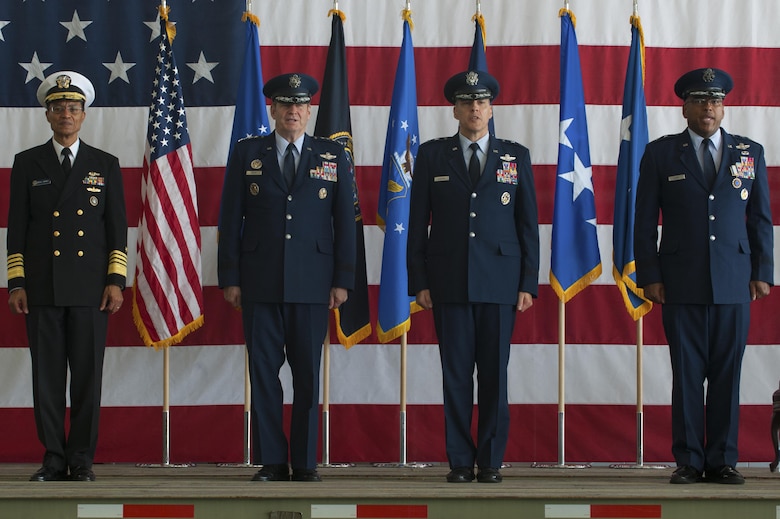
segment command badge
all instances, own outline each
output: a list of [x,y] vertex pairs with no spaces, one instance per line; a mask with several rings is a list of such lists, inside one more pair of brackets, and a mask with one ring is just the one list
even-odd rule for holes
[[262,166],[262,161],[259,159],[253,159],[251,163],[251,167],[254,169],[260,169]]
[[740,194],[741,199],[743,200],[747,200],[749,194],[747,188],[743,188]]
[[321,188],[318,193],[319,198],[322,200],[324,200],[327,196],[328,194],[327,189],[323,188]]
[[506,205],[510,204],[511,196],[508,191],[501,194],[501,201],[502,205]]
[[254,183],[250,184],[249,190],[252,195],[255,196],[259,193],[259,187],[257,183]]
[[97,197],[95,196],[91,196],[89,199],[90,204],[94,207],[95,207],[98,205],[99,201]]

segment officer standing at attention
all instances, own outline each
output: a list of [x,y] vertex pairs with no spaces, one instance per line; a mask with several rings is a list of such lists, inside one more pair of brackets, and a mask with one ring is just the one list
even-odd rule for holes
[[[38,436],[45,449],[42,466],[29,480],[34,481],[55,481],[60,480],[95,481],[92,467],[98,436],[103,364],[109,314],[117,312],[122,304],[127,270],[127,228],[122,176],[117,158],[80,140],[79,131],[86,117],[85,109],[94,101],[94,87],[86,77],[73,71],[61,71],[47,77],[38,88],[37,96],[53,132],[53,138],[46,143],[17,154],[11,171],[9,212],[7,236],[9,305],[12,312],[25,315],[32,366],[34,412]],[[67,370],[70,374],[70,430],[65,432]]]
[[[270,111],[276,130],[268,136],[239,140],[228,161],[222,195],[218,255],[219,284],[229,304],[241,308],[245,338],[250,361],[253,461],[264,466],[251,478],[256,481],[321,481],[316,468],[319,416],[319,375],[322,344],[327,331],[329,309],[340,307],[354,287],[356,244],[351,170],[343,147],[334,141],[305,134],[311,111],[310,100],[319,88],[315,78],[295,72],[268,80],[262,92],[272,100]],[[289,447],[283,428],[283,393],[278,374],[286,358],[292,373],[294,392]]]
[[[638,284],[648,299],[662,306],[663,324],[670,351],[673,380],[672,393],[672,450],[677,466],[669,481],[676,485],[701,481],[729,484],[744,484],[744,478],[736,469],[738,458],[739,392],[742,359],[746,345],[750,316],[750,302],[768,295],[773,281],[773,231],[764,147],[750,139],[728,133],[720,127],[724,116],[723,100],[734,85],[731,77],[723,70],[708,68],[687,72],[675,83],[675,93],[683,100],[682,113],[689,127],[680,134],[665,136],[647,145],[641,164],[637,193],[634,243]],[[657,246],[659,213],[663,218],[661,242]]]
[[[407,255],[409,292],[424,309],[432,309],[442,365],[446,448],[450,469],[446,479],[451,483],[466,483],[475,479],[474,464],[478,467],[477,481],[483,483],[502,482],[501,468],[509,432],[509,409],[507,391],[507,369],[516,311],[524,311],[531,307],[538,288],[539,248],[537,206],[529,150],[520,144],[488,135],[488,125],[492,115],[492,101],[499,93],[498,81],[486,72],[473,70],[456,74],[445,83],[444,95],[454,106],[453,113],[460,129],[455,136],[429,141],[421,145],[417,155],[412,186]],[[473,376],[475,365],[477,370],[479,419],[476,445],[471,436],[473,401]]]

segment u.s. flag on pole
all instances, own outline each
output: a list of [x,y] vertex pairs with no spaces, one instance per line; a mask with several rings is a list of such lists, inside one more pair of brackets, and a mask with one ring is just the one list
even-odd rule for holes
[[567,302],[601,274],[601,261],[598,243],[596,213],[582,76],[572,11],[562,9],[560,13],[561,24],[560,71],[561,86],[559,138],[552,236],[552,249],[550,279],[551,284],[560,301]]
[[141,182],[141,214],[138,230],[138,241],[135,283],[133,291],[133,318],[146,346],[163,347],[179,343],[186,336],[204,323],[201,260],[201,239],[192,155],[182,90],[169,32],[172,28],[165,8],[161,8],[161,26],[148,121],[147,145]]
[[633,245],[636,198],[636,188],[639,176],[639,166],[648,138],[647,110],[644,89],[644,38],[639,16],[632,16],[630,21],[632,37],[625,82],[620,130],[620,148],[617,166],[613,231],[613,276],[629,313],[635,321],[652,309],[652,303],[643,297],[643,290],[637,287],[635,259]]

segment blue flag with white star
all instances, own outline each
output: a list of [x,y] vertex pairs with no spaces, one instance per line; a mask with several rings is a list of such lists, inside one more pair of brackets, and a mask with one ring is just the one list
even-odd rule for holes
[[633,244],[636,198],[636,191],[639,175],[639,166],[645,147],[648,142],[648,126],[646,104],[644,89],[644,47],[641,23],[638,16],[631,16],[631,28],[632,39],[623,94],[622,119],[620,131],[620,148],[617,169],[613,227],[613,276],[624,300],[627,310],[635,321],[652,309],[652,303],[643,298],[643,290],[636,285],[636,268]]
[[410,314],[414,299],[408,295],[408,276],[406,264],[406,252],[408,237],[408,226],[413,165],[419,146],[415,64],[410,25],[410,12],[404,11],[403,39],[395,79],[391,104],[380,185],[377,215],[378,224],[384,229],[385,233],[378,307],[378,339],[384,343],[399,337],[410,329]]
[[599,276],[602,270],[597,234],[596,215],[584,95],[578,49],[572,13],[563,8],[560,13],[561,23],[561,41],[560,76],[561,86],[558,158],[555,189],[552,240],[550,282],[560,301],[567,302]]
[[228,156],[232,151],[235,144],[240,139],[251,136],[261,136],[270,133],[269,122],[265,99],[262,90],[264,84],[262,72],[259,37],[258,33],[259,25],[259,18],[247,11],[242,15],[242,19],[245,23],[246,37],[244,60],[238,87],[233,125]]
[[[126,106],[146,107],[149,103],[149,86],[155,78],[155,60],[158,50],[155,44],[160,34],[159,0],[60,0],[44,2],[40,0],[3,0],[0,4],[0,78],[0,106],[28,107],[37,105],[36,90],[45,77],[59,70],[73,70],[86,76],[95,85],[96,95],[93,107]],[[233,105],[241,66],[243,35],[240,18],[245,6],[245,0],[196,0],[167,0],[177,31],[176,43],[182,88],[188,107],[200,106]]]

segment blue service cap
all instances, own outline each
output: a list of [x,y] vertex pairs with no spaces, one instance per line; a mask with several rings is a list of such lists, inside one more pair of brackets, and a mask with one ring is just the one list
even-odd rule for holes
[[77,72],[65,70],[53,73],[45,78],[37,89],[36,96],[40,104],[45,107],[52,101],[63,100],[81,101],[87,107],[91,105],[95,97],[95,90],[93,85],[89,79]]
[[499,92],[499,86],[497,80],[486,71],[471,70],[458,73],[453,76],[445,83],[444,90],[444,94],[447,100],[454,104],[459,100],[495,99]]
[[311,76],[301,73],[289,73],[277,76],[267,81],[264,86],[263,91],[264,95],[274,101],[293,104],[307,104],[311,102],[311,98],[318,90],[319,86],[317,81]]
[[684,100],[691,96],[700,96],[713,97],[722,99],[733,89],[733,81],[730,75],[726,72],[722,70],[714,68],[701,68],[686,73],[679,78],[675,84],[674,89],[677,96]]

